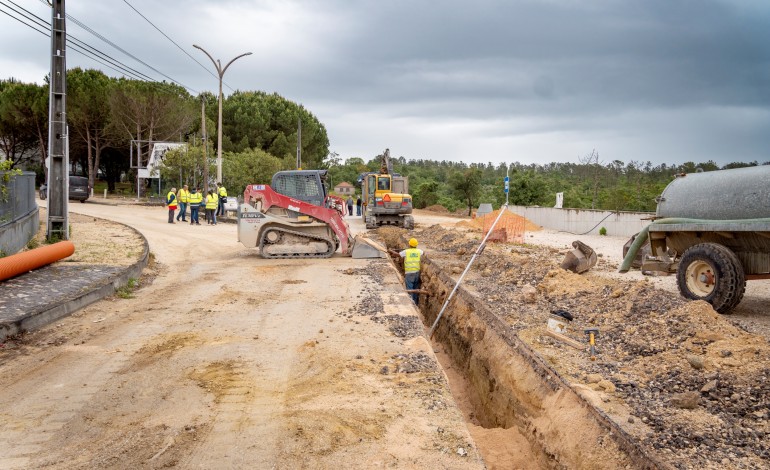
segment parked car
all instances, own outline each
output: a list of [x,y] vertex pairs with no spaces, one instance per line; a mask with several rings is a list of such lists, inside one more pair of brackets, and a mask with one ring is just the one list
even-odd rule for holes
[[[88,178],[86,177],[69,175],[69,199],[79,201],[83,203],[90,197],[90,188],[88,184]],[[41,184],[39,192],[39,196],[41,200],[45,200],[47,197],[47,184]]]

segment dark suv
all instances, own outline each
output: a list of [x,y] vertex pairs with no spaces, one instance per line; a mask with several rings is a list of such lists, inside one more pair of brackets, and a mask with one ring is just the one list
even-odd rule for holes
[[[89,198],[90,192],[90,188],[88,184],[88,177],[69,175],[69,200],[77,200],[83,203]],[[47,186],[44,184],[40,186],[39,196],[41,200],[45,200],[47,197]]]

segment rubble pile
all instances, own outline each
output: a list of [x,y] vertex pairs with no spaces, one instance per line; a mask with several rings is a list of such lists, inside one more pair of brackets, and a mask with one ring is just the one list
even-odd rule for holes
[[[602,258],[591,271],[578,275],[558,267],[566,251],[547,247],[501,243],[488,245],[466,277],[463,287],[475,293],[525,341],[547,360],[552,367],[589,401],[602,410],[652,454],[678,468],[759,468],[767,465],[770,455],[770,347],[767,337],[750,333],[726,316],[717,314],[706,302],[690,302],[676,295],[656,288],[648,281],[623,281],[600,275],[600,271],[612,271],[618,268]],[[454,229],[436,225],[414,233],[432,260],[457,276],[465,267],[482,239],[480,233],[462,228]],[[596,361],[591,361],[588,354],[545,334],[548,317],[556,310],[566,310],[574,316],[566,335],[586,345],[585,328],[598,328]]]

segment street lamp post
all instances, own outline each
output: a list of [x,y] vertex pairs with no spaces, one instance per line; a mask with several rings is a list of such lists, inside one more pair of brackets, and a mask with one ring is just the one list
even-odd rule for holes
[[213,58],[208,52],[198,45],[194,45],[192,46],[202,51],[207,55],[214,65],[217,71],[219,78],[218,112],[218,138],[217,161],[217,182],[222,184],[222,86],[223,76],[229,66],[236,60],[242,57],[253,54],[250,52],[244,53],[232,59],[222,68],[220,61]]

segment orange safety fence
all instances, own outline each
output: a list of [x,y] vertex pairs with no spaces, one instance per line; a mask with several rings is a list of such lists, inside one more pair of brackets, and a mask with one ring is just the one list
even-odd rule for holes
[[[487,241],[494,241],[510,243],[524,243],[524,235],[526,231],[537,231],[543,228],[521,216],[510,211],[506,211],[500,218]],[[490,213],[480,216],[474,216],[472,220],[458,222],[458,225],[481,230],[484,237],[487,234],[500,213],[499,209]]]

